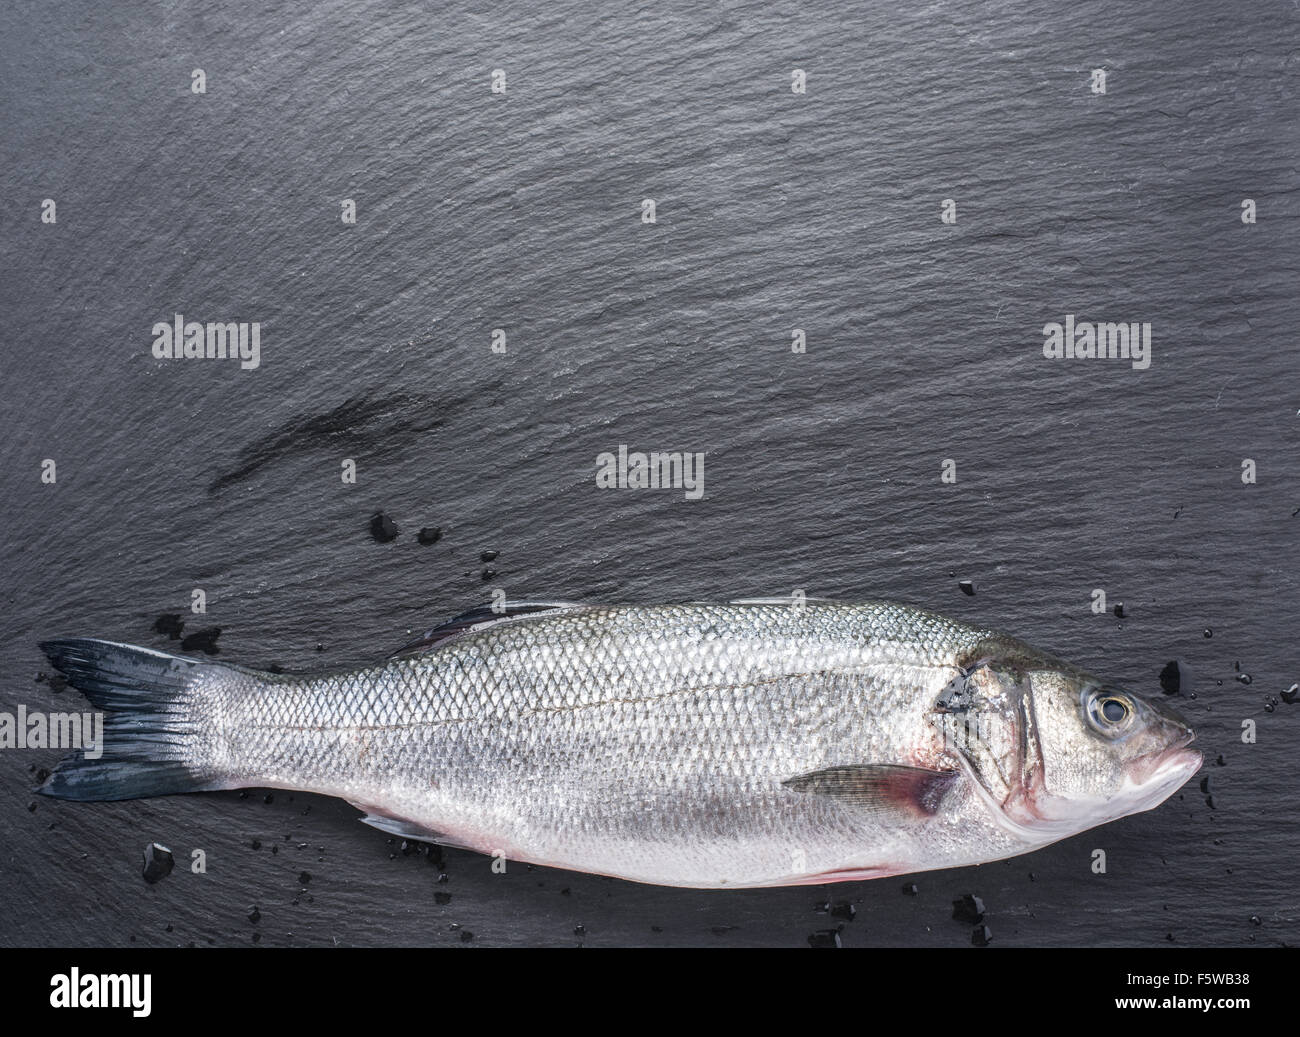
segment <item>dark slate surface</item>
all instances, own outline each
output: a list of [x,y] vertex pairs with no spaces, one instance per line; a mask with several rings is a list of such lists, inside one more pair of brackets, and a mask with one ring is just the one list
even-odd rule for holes
[[[789,593],[897,599],[1002,628],[1146,692],[1173,657],[1193,674],[1182,704],[1210,757],[1211,809],[1193,783],[1164,806],[1006,863],[837,887],[722,893],[663,889],[514,865],[494,876],[485,858],[448,849],[445,872],[360,824],[346,804],[303,794],[226,793],[107,805],[39,801],[28,789],[57,752],[0,752],[0,944],[460,945],[563,944],[804,945],[812,932],[842,925],[844,945],[969,945],[972,926],[951,920],[952,898],[981,895],[996,945],[1271,944],[1297,941],[1295,737],[1300,705],[1263,709],[1297,673],[1297,121],[1294,5],[958,3],[813,11],[800,4],[533,5],[261,4],[236,16],[187,4],[39,5],[25,1],[0,7],[4,371],[0,474],[3,708],[69,708],[77,697],[39,682],[41,637],[91,634],[165,647],[152,623],[205,589],[210,611],[186,627],[221,626],[220,657],[257,666],[364,665],[499,585],[512,597],[655,601]],[[198,320],[261,321],[263,366],[153,360],[150,327],[178,311]],[[593,459],[618,448],[706,451],[706,496],[596,489]],[[1153,364],[1044,359],[1041,327],[1065,315],[1153,323]],[[140,878],[142,849],[155,840],[174,850],[177,869],[152,887]],[[1126,604],[1128,619],[1088,610],[1095,587]],[[368,534],[381,508],[400,529],[387,545]],[[815,911],[821,900],[856,904],[852,922]],[[340,223],[340,198],[357,199],[358,225]],[[341,485],[341,458],[357,459],[359,484]],[[1094,67],[1110,70],[1104,97],[1088,90]],[[508,329],[508,353],[489,351],[493,327]],[[506,97],[487,89],[495,67],[508,72]],[[807,329],[808,353],[790,352],[791,328]],[[40,484],[41,459],[57,460],[57,484]],[[1241,199],[1257,200],[1259,223],[1240,222]],[[809,72],[806,96],[788,88],[794,67]],[[191,69],[206,70],[208,94],[189,92]],[[58,224],[38,220],[45,197],[57,199]],[[417,544],[420,526],[442,526],[437,545]],[[957,460],[958,484],[939,482],[943,459]],[[957,200],[958,224],[940,222],[942,199]],[[639,222],[645,197],[657,200],[657,224]],[[479,552],[501,551],[486,585]],[[207,874],[188,870],[193,849],[206,850]],[[1242,484],[1242,459],[1257,461],[1258,483]],[[1091,874],[1093,850],[1106,850],[1108,874]]]

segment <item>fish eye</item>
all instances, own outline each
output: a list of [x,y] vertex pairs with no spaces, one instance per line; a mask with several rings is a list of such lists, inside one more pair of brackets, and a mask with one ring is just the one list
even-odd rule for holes
[[1121,693],[1093,688],[1085,690],[1085,711],[1089,722],[1093,729],[1106,736],[1116,736],[1127,728],[1134,714],[1134,710],[1131,701]]

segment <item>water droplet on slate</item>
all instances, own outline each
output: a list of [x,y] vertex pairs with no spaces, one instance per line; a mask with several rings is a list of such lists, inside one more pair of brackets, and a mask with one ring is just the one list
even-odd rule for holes
[[838,930],[821,930],[808,935],[809,946],[813,948],[838,948],[842,947],[840,935]]
[[987,947],[992,941],[992,933],[988,926],[984,925],[980,925],[973,930],[971,938],[972,945],[979,947]]

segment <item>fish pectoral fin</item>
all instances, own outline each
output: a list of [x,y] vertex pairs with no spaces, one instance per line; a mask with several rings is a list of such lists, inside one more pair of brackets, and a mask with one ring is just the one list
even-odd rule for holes
[[500,606],[484,605],[463,613],[429,630],[419,638],[405,645],[392,654],[390,658],[420,654],[443,645],[451,639],[519,618],[542,613],[560,611],[584,607],[577,603],[521,601],[506,603]]
[[857,764],[826,768],[794,777],[783,782],[784,786],[803,793],[826,796],[854,806],[883,814],[905,814],[931,816],[937,812],[944,796],[960,778],[959,770],[942,771],[903,765],[881,764]]

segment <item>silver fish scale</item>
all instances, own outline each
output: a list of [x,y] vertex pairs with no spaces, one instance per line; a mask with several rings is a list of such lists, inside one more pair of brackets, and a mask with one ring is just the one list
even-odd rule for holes
[[[784,603],[705,605],[578,607],[508,620],[456,638],[427,652],[354,672],[299,678],[250,675],[204,692],[219,735],[205,764],[231,784],[259,784],[324,792],[443,834],[445,841],[522,860],[669,884],[707,886],[760,885],[841,870],[907,871],[917,857],[963,864],[1002,849],[1005,842],[965,789],[946,797],[944,810],[928,820],[884,817],[783,786],[783,780],[827,767],[863,763],[926,764],[940,751],[926,714],[959,658],[991,635],[929,613],[885,603],[817,603],[797,608]],[[971,824],[987,830],[974,847]]]

